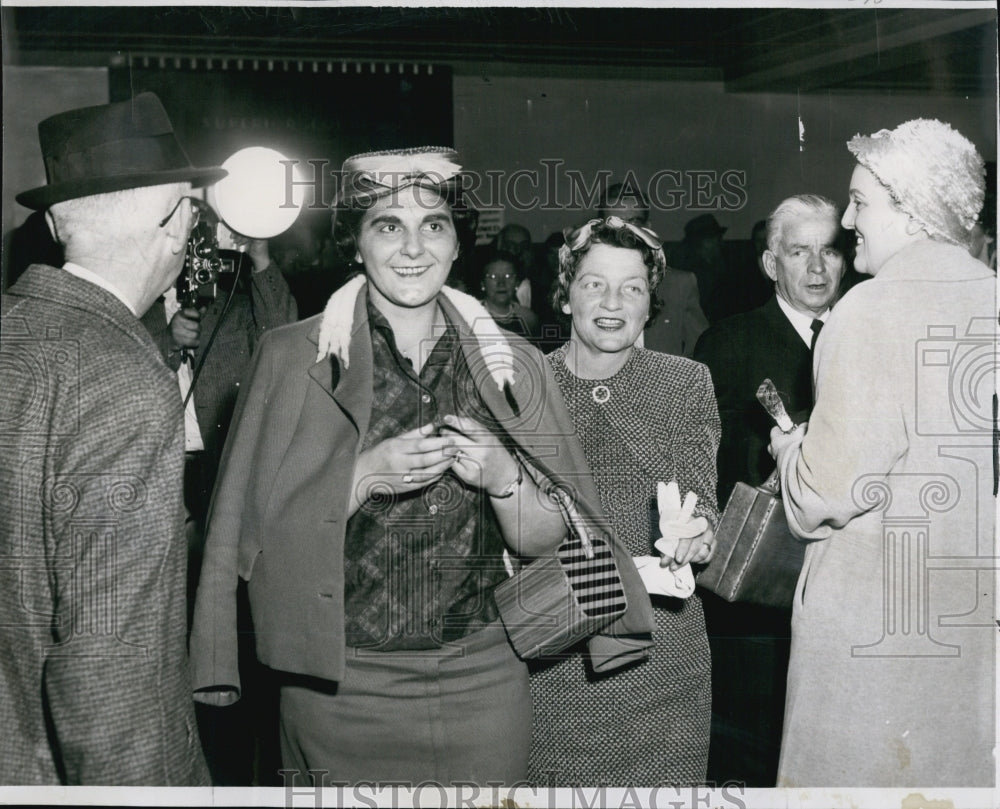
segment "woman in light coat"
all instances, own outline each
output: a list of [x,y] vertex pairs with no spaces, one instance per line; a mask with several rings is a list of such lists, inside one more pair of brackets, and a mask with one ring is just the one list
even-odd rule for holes
[[793,606],[792,646],[778,786],[988,786],[994,779],[993,475],[990,410],[994,381],[995,275],[968,254],[968,238],[984,198],[983,163],[971,142],[940,121],[918,120],[848,142],[857,160],[842,225],[857,232],[857,268],[875,278],[854,288],[837,306],[818,340],[814,368],[816,403],[807,426],[786,434],[775,428],[772,441],[791,527],[809,543]]

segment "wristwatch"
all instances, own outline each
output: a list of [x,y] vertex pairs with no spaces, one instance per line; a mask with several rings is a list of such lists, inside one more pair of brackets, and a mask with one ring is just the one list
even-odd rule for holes
[[517,477],[498,493],[486,492],[490,497],[496,499],[505,499],[513,496],[516,491],[523,481],[523,473],[520,463],[516,463],[517,471]]

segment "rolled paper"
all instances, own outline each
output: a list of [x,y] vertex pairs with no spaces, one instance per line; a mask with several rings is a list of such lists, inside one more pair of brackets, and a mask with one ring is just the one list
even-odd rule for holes
[[790,433],[796,426],[789,417],[778,392],[772,381],[768,377],[761,384],[757,391],[756,396],[758,400],[783,432]]

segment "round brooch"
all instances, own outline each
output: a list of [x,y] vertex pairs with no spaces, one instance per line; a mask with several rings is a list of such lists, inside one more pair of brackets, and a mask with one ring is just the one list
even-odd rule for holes
[[611,393],[608,387],[604,385],[597,385],[592,390],[592,399],[598,404],[605,404],[611,399]]

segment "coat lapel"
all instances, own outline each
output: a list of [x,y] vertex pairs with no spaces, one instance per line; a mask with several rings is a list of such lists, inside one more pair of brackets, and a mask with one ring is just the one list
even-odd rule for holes
[[[542,440],[538,444],[534,439],[540,434],[537,425],[528,424],[527,420],[537,417],[538,403],[533,397],[540,395],[537,382],[526,369],[537,362],[541,374],[546,373],[545,359],[532,348],[525,352],[523,343],[515,335],[505,336],[514,354],[514,381],[500,389],[490,374],[476,374],[481,381],[477,388],[483,402],[496,421],[537,469],[550,479],[562,479],[545,460],[553,452],[551,438],[542,430]],[[469,326],[447,298],[441,296],[439,300],[448,317],[457,329],[461,346],[469,368],[478,369],[487,367],[488,363],[478,340]]]
[[[481,397],[496,420],[502,424],[508,424],[519,415],[524,403],[519,402],[514,391],[520,387],[517,376],[513,386],[506,384],[504,390],[500,390],[490,375],[482,374],[482,383],[478,386]],[[441,307],[458,332],[459,342],[466,359],[467,366],[471,369],[479,369],[488,367],[488,362],[481,349],[478,339],[474,334],[469,325],[447,297],[441,295],[438,300]]]
[[[349,366],[345,369],[337,357],[327,356],[313,365],[308,372],[313,381],[332,398],[351,420],[362,436],[366,433],[371,413],[373,384],[373,354],[369,331],[369,323],[367,313],[367,293],[363,289],[356,299],[349,353]],[[311,343],[318,346],[319,320],[309,337]]]

